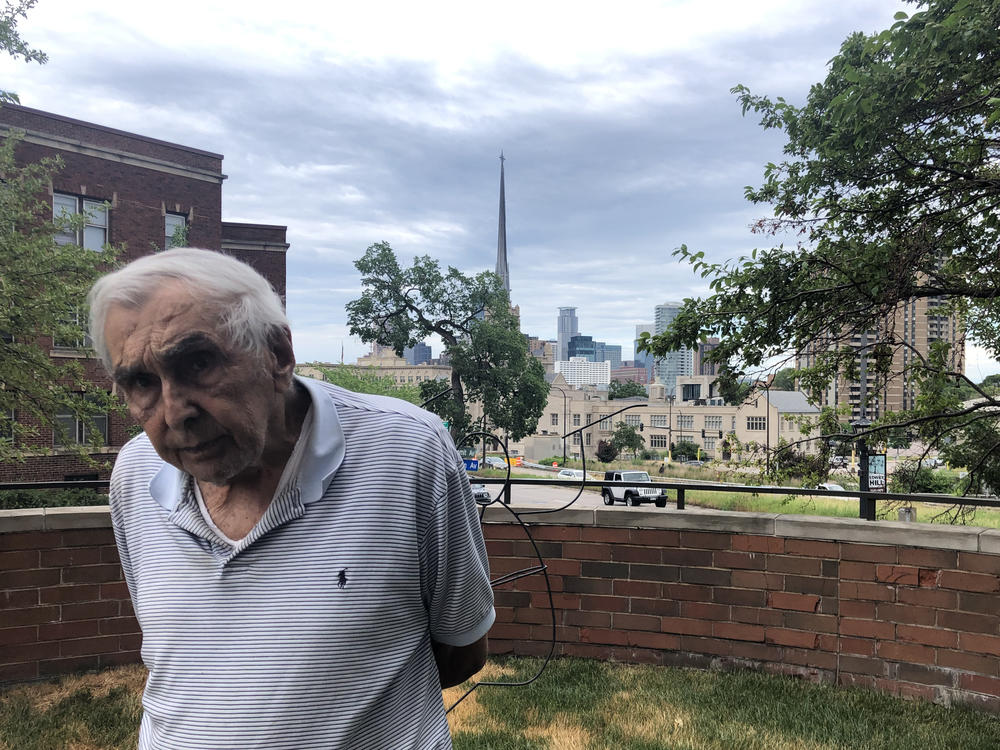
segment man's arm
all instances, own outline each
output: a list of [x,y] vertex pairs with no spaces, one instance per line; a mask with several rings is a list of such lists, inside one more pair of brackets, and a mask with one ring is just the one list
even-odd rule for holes
[[460,684],[481,670],[487,660],[488,652],[488,636],[484,636],[477,641],[465,646],[452,646],[440,643],[432,639],[431,643],[442,689]]

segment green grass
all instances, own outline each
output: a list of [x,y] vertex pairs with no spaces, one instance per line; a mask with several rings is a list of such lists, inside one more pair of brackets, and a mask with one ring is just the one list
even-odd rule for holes
[[[794,679],[749,672],[708,672],[569,659],[554,660],[538,680],[527,687],[480,687],[449,715],[456,750],[833,750],[994,750],[1000,746],[1000,718],[961,707],[950,709],[921,702],[911,702],[867,691],[815,685]],[[12,687],[0,692],[0,750],[135,750],[144,672],[138,665],[92,674],[66,677],[47,683]],[[514,682],[536,674],[539,659],[493,658],[479,678]],[[455,687],[445,693],[445,705],[451,705],[465,689]]]
[[[793,679],[748,672],[704,672],[565,659],[553,662],[536,684],[514,688],[482,687],[451,713],[455,750],[602,750],[607,747],[628,750],[938,750],[994,750],[1000,746],[1000,719],[965,708],[946,708],[869,692],[814,685]],[[534,674],[538,661],[521,659],[491,663],[493,678],[514,680]]]

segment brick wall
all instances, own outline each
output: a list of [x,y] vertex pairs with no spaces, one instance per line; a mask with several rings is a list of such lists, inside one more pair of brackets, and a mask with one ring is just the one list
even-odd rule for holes
[[[814,681],[863,686],[898,695],[946,703],[963,702],[1000,711],[1000,531],[765,514],[600,509],[573,510],[533,517],[532,533],[547,564],[554,597],[558,654],[631,662],[709,668],[744,667],[800,676]],[[0,511],[0,681],[32,679],[77,668],[92,668],[138,659],[139,636],[115,556],[107,509],[51,509],[44,511]],[[534,574],[497,589],[497,621],[490,633],[492,653],[546,654],[552,629],[544,578]],[[536,565],[531,544],[504,508],[490,507],[483,523],[494,578]]]

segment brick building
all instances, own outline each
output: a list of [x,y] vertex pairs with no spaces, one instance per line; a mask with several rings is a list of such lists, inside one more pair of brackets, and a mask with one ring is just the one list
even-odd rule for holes
[[[67,235],[59,241],[82,243],[85,247],[99,247],[105,243],[125,247],[120,260],[129,261],[167,247],[180,229],[186,233],[188,245],[225,252],[252,266],[265,276],[284,300],[286,289],[285,259],[288,247],[285,226],[222,222],[222,155],[11,104],[0,107],[0,139],[16,131],[23,137],[16,154],[23,164],[58,155],[64,166],[52,180],[51,193],[54,213],[88,213],[91,217],[79,236]],[[97,469],[57,446],[53,430],[43,430],[23,446],[24,463],[0,464],[0,482],[107,478],[116,453],[127,440],[132,425],[126,416],[113,413],[95,419],[106,447],[93,456],[107,466]],[[60,342],[40,331],[40,342],[53,358],[80,359],[87,378],[107,390],[112,385],[96,360],[77,349],[77,342]],[[72,438],[83,442],[84,426],[67,416],[65,425]]]

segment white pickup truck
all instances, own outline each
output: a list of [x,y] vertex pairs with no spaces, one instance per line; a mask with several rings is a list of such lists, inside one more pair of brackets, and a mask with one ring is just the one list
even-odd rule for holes
[[668,497],[666,489],[653,486],[649,474],[645,471],[605,471],[604,482],[634,482],[636,486],[602,486],[602,496],[605,505],[613,505],[616,500],[621,500],[630,506],[638,506],[645,502],[652,502],[659,508],[665,507]]

